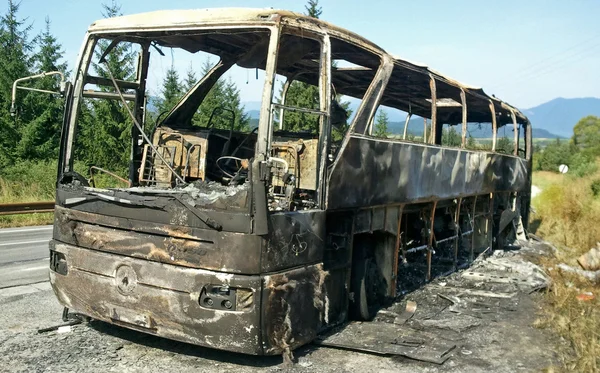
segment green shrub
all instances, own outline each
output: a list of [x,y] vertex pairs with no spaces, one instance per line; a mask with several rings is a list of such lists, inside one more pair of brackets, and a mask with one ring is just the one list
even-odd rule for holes
[[570,173],[577,177],[583,177],[594,173],[599,169],[593,157],[585,153],[581,152],[577,152],[572,155],[570,159]]
[[597,197],[599,194],[600,196],[600,179],[597,179],[592,181],[590,187],[594,196]]

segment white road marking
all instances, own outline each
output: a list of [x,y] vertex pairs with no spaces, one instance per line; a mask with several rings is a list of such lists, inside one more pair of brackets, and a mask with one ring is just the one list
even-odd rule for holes
[[24,271],[34,271],[44,269],[49,269],[49,265],[45,265],[43,266],[34,267],[28,268],[24,268],[20,270],[21,272]]
[[49,242],[49,239],[44,239],[46,240],[27,241],[22,241],[10,243],[6,243],[0,244],[0,247],[5,246],[24,245]]

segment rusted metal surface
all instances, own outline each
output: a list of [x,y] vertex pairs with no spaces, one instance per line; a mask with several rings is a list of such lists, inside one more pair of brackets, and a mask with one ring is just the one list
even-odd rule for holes
[[461,88],[460,99],[461,97],[462,113],[462,118],[461,122],[462,126],[461,137],[461,147],[464,148],[466,147],[467,125],[467,116],[468,110],[465,91],[464,88]]
[[323,270],[322,265],[313,265],[289,271],[284,273],[265,276],[262,297],[262,301],[264,305],[263,322],[265,353],[270,354],[288,353],[295,348],[313,340],[321,328],[329,323],[328,300],[325,284],[329,273]]
[[433,247],[434,234],[435,212],[436,214],[437,201],[434,201],[431,209],[431,213],[428,227],[427,231],[428,235],[427,260],[427,268],[426,279],[428,282],[431,278],[432,253]]
[[432,338],[425,333],[419,333],[410,328],[399,326],[394,324],[379,322],[371,322],[369,323],[351,323],[342,330],[329,333],[318,339],[316,343],[321,345],[368,352],[383,355],[397,355],[436,364],[442,364],[451,357],[450,353],[456,346],[454,342]]
[[[431,128],[430,143],[434,144],[439,143],[437,137],[437,94],[436,81],[433,75],[430,73],[430,81],[431,107]],[[439,131],[440,135],[441,137],[441,131]]]
[[[273,142],[272,147],[274,156],[286,160],[289,166],[288,173],[296,175],[296,187],[302,189],[317,190],[318,168],[316,167],[318,159],[318,140],[314,139],[302,140],[283,142]],[[285,184],[280,176],[273,183],[274,186],[284,186]]]
[[75,211],[57,207],[54,239],[83,248],[139,258],[151,261],[175,265],[236,273],[260,273],[260,252],[262,245],[262,238],[255,236],[250,236],[238,233],[220,232],[209,229],[191,228],[168,224],[153,224],[144,220],[131,219],[112,217]]
[[[449,199],[495,191],[525,191],[527,187],[528,166],[526,161],[520,158],[491,153],[421,145],[410,143],[379,140],[353,135],[340,156],[330,175],[328,197],[328,209],[343,209],[364,206],[372,206],[399,203],[414,203],[438,199]],[[373,181],[364,183],[362,180]]]
[[6,203],[0,204],[0,215],[26,214],[33,213],[45,213],[54,211],[54,202],[26,202],[24,203]]
[[[132,329],[189,343],[251,354],[262,354],[260,319],[260,292],[262,281],[259,276],[244,276],[158,263],[141,259],[89,250],[65,244],[57,243],[50,248],[63,255],[69,267],[66,275],[50,271],[50,282],[60,303],[94,318]],[[200,301],[208,285],[214,285],[228,288],[230,292],[235,291],[235,310],[225,309],[215,302],[210,306]]]

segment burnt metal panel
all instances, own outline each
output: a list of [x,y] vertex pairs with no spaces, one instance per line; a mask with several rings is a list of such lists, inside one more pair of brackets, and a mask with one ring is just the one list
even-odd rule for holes
[[325,245],[325,212],[318,210],[307,210],[303,211],[274,213],[270,215],[270,232],[263,250],[262,259],[262,272],[270,272],[318,262],[322,261]]
[[[89,196],[83,188],[73,188],[60,186],[57,190],[57,206],[69,207],[74,210],[101,215],[146,221],[150,223],[157,223],[211,229],[208,225],[199,219],[195,213],[174,198],[168,197],[161,197],[156,206],[144,205],[134,205],[122,204],[106,201]],[[251,233],[251,217],[249,212],[236,212],[206,210],[195,208],[219,223],[224,231],[246,233]],[[67,199],[78,200],[82,201],[65,206]],[[124,193],[124,198],[127,199],[128,195]]]
[[262,297],[263,311],[262,319],[263,345],[265,354],[272,354],[285,353],[311,341],[315,338],[322,325],[328,323],[329,319],[328,308],[329,301],[325,284],[330,273],[323,270],[321,263],[300,268],[283,273],[265,276],[264,280]]
[[235,273],[254,274],[260,273],[260,256],[263,241],[262,237],[244,234],[198,229],[182,231],[181,227],[152,225],[142,221],[131,220],[108,217],[61,208],[57,208],[53,238],[58,241],[89,249],[182,266]]
[[394,235],[398,234],[398,222],[400,215],[400,206],[392,206],[386,208],[385,224],[384,231],[385,231]]
[[455,198],[463,196],[504,191],[519,191],[527,189],[527,161],[517,157],[485,152],[470,151],[462,149],[446,148],[406,142],[387,141],[352,135],[330,174],[328,197],[328,209],[352,208],[400,203],[413,203],[422,201]]
[[[99,320],[147,333],[198,345],[251,354],[262,354],[260,323],[261,280],[259,276],[247,276],[174,266],[135,258],[114,255],[57,243],[53,248],[58,252],[64,254],[68,267],[66,276],[50,271],[50,282],[60,303],[71,309]],[[243,299],[236,311],[213,309],[202,306],[199,301],[206,285],[217,285],[237,289],[238,297]],[[123,282],[125,275],[128,281]]]
[[356,212],[356,215],[354,221],[354,234],[357,234],[371,231],[372,219],[372,211],[369,209],[364,209]]

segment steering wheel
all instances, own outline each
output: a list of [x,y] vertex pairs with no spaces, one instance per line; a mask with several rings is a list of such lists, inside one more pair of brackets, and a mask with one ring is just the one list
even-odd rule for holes
[[[230,156],[223,156],[217,159],[216,164],[220,171],[225,175],[231,178],[232,180],[239,176],[244,169],[247,170],[248,166],[248,161],[238,157]],[[234,160],[236,163],[237,170],[232,174],[224,169],[226,167],[230,167],[230,162],[225,163],[224,167],[219,164],[224,160]]]

